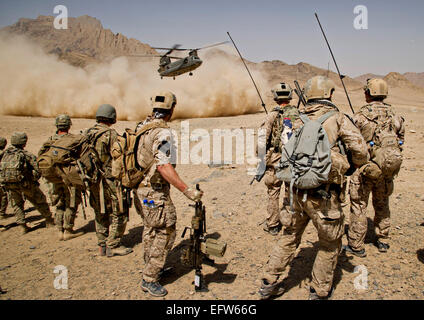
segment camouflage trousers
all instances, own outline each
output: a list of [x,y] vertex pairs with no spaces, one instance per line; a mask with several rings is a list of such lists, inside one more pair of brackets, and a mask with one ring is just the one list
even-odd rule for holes
[[372,202],[375,212],[374,221],[375,231],[377,238],[389,238],[390,220],[389,197],[393,192],[394,184],[392,179],[387,179],[381,178],[374,180],[367,178],[357,170],[351,177],[349,190],[351,203],[350,214],[350,222],[348,236],[349,245],[355,250],[360,250],[364,249],[364,242],[367,231],[367,209],[370,192],[372,194]]
[[78,206],[82,203],[81,190],[73,187],[69,188],[64,184],[58,184],[48,183],[49,194],[51,198],[57,198],[56,204],[55,223],[57,227],[60,231],[67,230],[72,230],[74,226],[74,222],[76,217]]
[[280,210],[279,201],[282,183],[282,181],[278,179],[275,175],[275,169],[272,167],[268,167],[265,173],[264,182],[267,187],[268,199],[267,212],[267,216],[266,220],[268,228],[272,228],[280,225]]
[[288,274],[288,267],[292,261],[297,248],[299,247],[303,232],[311,219],[318,233],[319,243],[318,252],[312,270],[312,280],[311,285],[315,290],[319,296],[323,297],[327,296],[331,289],[333,284],[334,271],[337,264],[337,259],[340,252],[342,243],[341,239],[344,232],[344,215],[338,197],[335,191],[331,191],[331,199],[329,200],[308,195],[306,202],[303,202],[303,191],[299,190],[298,194],[294,193],[293,215],[289,207],[285,207],[282,213],[284,216],[283,220],[288,222],[285,227],[278,243],[274,248],[269,258],[263,278],[270,283],[281,282]]
[[26,199],[41,213],[44,218],[48,218],[52,216],[50,209],[45,196],[39,187],[38,182],[34,182],[30,183],[26,182],[21,184],[9,184],[5,187],[7,191],[9,201],[14,211],[15,216],[17,224],[25,224],[25,220],[24,203]]
[[5,189],[2,188],[4,187],[0,187],[0,216],[2,216],[6,214],[6,211],[8,203],[7,193]]
[[121,244],[121,240],[125,230],[128,219],[127,214],[119,212],[119,206],[117,194],[117,188],[114,181],[107,179],[103,179],[103,188],[105,212],[101,212],[101,183],[94,184],[90,188],[90,204],[95,213],[95,218],[96,234],[98,241],[98,245],[102,246],[106,245],[111,248],[117,247]]
[[143,237],[144,251],[144,258],[145,266],[143,272],[143,279],[148,282],[155,282],[159,280],[159,273],[164,267],[167,256],[173,245],[176,237],[176,212],[175,207],[170,197],[169,189],[169,185],[165,185],[160,189],[154,189],[146,187],[139,187],[137,190],[137,196],[140,203],[145,199],[154,201],[156,207],[152,208],[145,205],[141,205],[141,211],[144,223]]

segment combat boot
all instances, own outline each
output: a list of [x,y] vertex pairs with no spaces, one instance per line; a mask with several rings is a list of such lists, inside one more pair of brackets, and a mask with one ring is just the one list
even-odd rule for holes
[[22,234],[24,234],[28,233],[31,229],[30,227],[26,225],[26,223],[22,224],[21,223],[20,227],[22,231]]
[[162,297],[166,295],[167,295],[168,292],[167,291],[163,286],[158,283],[160,282],[147,282],[144,280],[142,280],[142,282],[141,287],[144,292],[148,292],[153,296],[158,297]]
[[102,256],[106,256],[106,245],[100,245],[99,248],[99,255]]
[[58,233],[58,239],[59,241],[63,241],[64,239],[64,231],[63,230],[59,230]]
[[278,296],[282,295],[285,291],[283,287],[281,282],[279,283],[270,284],[267,280],[263,279],[262,279],[261,283],[261,287],[258,292],[259,295],[261,300],[265,300],[270,298],[274,296]]
[[85,233],[83,232],[77,232],[72,229],[65,229],[65,230],[63,234],[63,240],[67,241],[68,240],[81,236]]
[[6,214],[5,213],[1,213],[0,216],[0,220],[6,219]]
[[310,290],[309,295],[309,300],[328,300],[332,297],[334,290],[333,286],[327,296],[323,297],[320,297],[316,292],[314,288],[310,287],[309,290]]
[[376,247],[378,248],[379,252],[383,252],[381,253],[387,252],[387,251],[390,247],[390,245],[386,243],[380,242],[382,241],[377,240],[375,243]]
[[120,246],[113,248],[107,247],[106,249],[106,253],[107,257],[111,257],[115,255],[122,256],[126,255],[133,252],[133,249],[120,245]]
[[274,236],[278,235],[278,233],[279,233],[281,229],[281,225],[277,225],[279,226],[271,227],[265,226],[263,229],[264,231],[269,233]]
[[349,245],[343,245],[342,250],[344,250],[346,252],[362,258],[367,256],[365,249],[359,250],[355,250]]

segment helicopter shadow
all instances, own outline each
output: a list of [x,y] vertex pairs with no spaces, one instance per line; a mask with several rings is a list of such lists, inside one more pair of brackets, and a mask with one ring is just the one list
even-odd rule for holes
[[[185,275],[191,272],[193,269],[192,267],[186,266],[181,262],[181,257],[182,249],[186,247],[190,244],[190,239],[184,239],[175,247],[171,251],[168,255],[165,265],[174,267],[174,271],[162,280],[161,282],[163,285],[170,284]],[[204,274],[204,284],[206,288],[209,283],[231,283],[235,281],[237,274],[225,273],[225,271],[228,267],[228,263],[218,264],[209,259],[204,258],[202,264],[211,266],[217,269],[211,274]],[[216,240],[220,238],[220,234],[216,232],[206,236],[206,238],[211,238]]]

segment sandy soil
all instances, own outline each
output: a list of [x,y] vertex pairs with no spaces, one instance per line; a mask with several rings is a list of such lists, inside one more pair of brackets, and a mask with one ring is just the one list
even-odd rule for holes
[[[205,192],[204,201],[207,210],[208,232],[229,243],[225,257],[216,260],[215,267],[205,265],[203,271],[210,292],[194,293],[193,286],[194,272],[179,262],[181,244],[187,243],[181,237],[182,230],[189,225],[194,209],[188,206],[189,201],[176,190],[172,188],[172,197],[177,208],[178,217],[176,242],[167,263],[175,267],[174,273],[162,281],[170,293],[164,299],[257,299],[259,279],[273,246],[279,239],[264,232],[258,224],[264,220],[266,213],[266,189],[262,182],[249,185],[251,177],[246,174],[247,164],[218,167],[202,165],[178,165],[177,170],[183,179],[190,184],[198,182]],[[84,236],[65,242],[56,240],[56,230],[41,228],[22,236],[18,228],[10,227],[0,233],[0,285],[8,290],[0,299],[153,299],[139,288],[143,266],[142,222],[133,207],[130,212],[130,219],[123,240],[124,244],[133,248],[134,252],[128,256],[107,258],[98,255],[92,209],[87,207],[87,220],[83,219],[80,209],[76,222],[76,229],[82,229],[87,232]],[[407,105],[400,105],[395,109],[406,118],[407,127],[404,165],[395,183],[395,190],[390,202],[392,215],[391,247],[388,253],[382,254],[372,245],[373,230],[372,226],[373,210],[369,209],[369,230],[366,247],[368,256],[364,258],[340,256],[336,270],[334,299],[424,299],[424,293],[424,192],[424,136],[423,131],[424,115],[423,100],[419,98],[410,98]],[[304,284],[309,277],[317,249],[317,235],[313,226],[309,225],[293,262],[286,285],[287,291],[280,299],[307,299],[308,294]],[[29,135],[27,150],[36,153],[41,145],[55,130],[53,119],[24,117],[0,116],[0,135],[9,138],[13,130],[26,131]],[[216,128],[257,128],[264,117],[263,113],[233,117],[200,119],[189,119],[190,129],[203,128],[210,132]],[[58,264],[68,267],[69,290],[56,290],[53,285],[55,277],[53,270]],[[359,273],[354,273],[355,267],[363,264],[368,269],[368,290],[358,290],[354,288],[354,282]],[[91,126],[95,121],[88,119],[73,119],[72,133]],[[119,122],[114,127],[121,133],[125,127],[134,127],[135,122]],[[38,212],[31,212],[27,218],[34,224],[42,219]],[[3,226],[15,222],[10,206],[8,219],[0,221]],[[172,121],[172,127],[179,131],[180,120]]]

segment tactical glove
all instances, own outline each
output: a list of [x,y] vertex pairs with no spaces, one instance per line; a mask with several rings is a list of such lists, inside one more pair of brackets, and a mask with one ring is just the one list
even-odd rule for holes
[[197,190],[189,187],[184,190],[183,194],[189,199],[196,202],[200,200],[203,195],[203,191],[201,190]]

